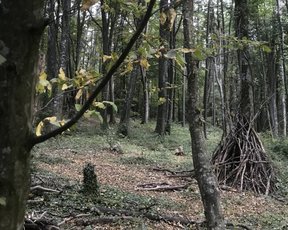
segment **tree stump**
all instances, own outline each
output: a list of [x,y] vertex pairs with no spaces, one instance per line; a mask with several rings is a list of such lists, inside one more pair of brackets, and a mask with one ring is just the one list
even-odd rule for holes
[[96,173],[95,172],[95,166],[90,163],[87,163],[84,168],[83,171],[83,192],[86,194],[97,195],[98,197],[99,193],[99,186]]

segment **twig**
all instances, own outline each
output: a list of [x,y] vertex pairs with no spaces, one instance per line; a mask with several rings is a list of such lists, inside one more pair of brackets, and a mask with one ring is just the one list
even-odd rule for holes
[[61,191],[48,188],[43,187],[39,185],[37,185],[32,187],[31,186],[30,191],[39,190],[45,192],[49,192],[60,193]]
[[92,216],[91,215],[91,213],[86,213],[84,214],[77,214],[79,215],[69,217],[64,219],[64,220],[57,224],[57,226],[60,226],[68,222],[77,218],[86,217]]
[[143,191],[164,191],[179,190],[188,188],[190,184],[180,185],[160,185],[162,184],[158,185],[156,183],[154,187],[148,186],[150,187],[146,187],[144,186],[148,184],[143,184],[145,185],[137,185],[137,188],[134,190]]

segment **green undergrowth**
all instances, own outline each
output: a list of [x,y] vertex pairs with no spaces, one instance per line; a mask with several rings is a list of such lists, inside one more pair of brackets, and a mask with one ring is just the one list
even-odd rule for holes
[[[56,155],[48,155],[49,151],[69,151],[73,154],[90,153],[99,153],[107,151],[113,151],[111,147],[118,144],[124,152],[116,156],[108,160],[121,165],[125,165],[142,168],[149,167],[160,167],[177,171],[193,169],[191,153],[191,141],[188,127],[182,127],[176,123],[172,125],[171,135],[167,135],[162,138],[154,133],[155,123],[151,122],[143,125],[138,121],[131,121],[131,128],[129,137],[120,137],[117,133],[117,126],[112,126],[106,131],[101,130],[100,125],[94,122],[84,122],[82,121],[74,131],[57,137],[35,147],[32,153],[32,165],[33,167],[35,161],[44,163],[55,164],[69,164],[69,160]],[[61,217],[72,212],[77,213],[93,212],[93,207],[98,205],[117,209],[142,210],[148,207],[151,212],[162,210],[178,210],[185,209],[185,205],[170,200],[160,194],[156,198],[152,196],[137,194],[137,190],[133,193],[122,190],[111,185],[100,185],[100,197],[84,196],[81,192],[81,186],[80,181],[73,181],[60,175],[53,174],[47,169],[32,167],[32,173],[36,175],[40,175],[49,188],[61,188],[62,192],[61,195],[52,193],[45,196],[43,202],[38,204],[28,205],[30,212],[37,210],[48,210],[54,214],[61,213]],[[275,196],[284,200],[283,206],[288,199],[288,140],[284,139],[278,140],[273,140],[267,135],[261,135],[265,149],[272,160],[277,172],[279,192]],[[283,226],[288,223],[287,215],[280,210],[276,212],[270,212],[266,211],[260,215],[252,214],[245,216],[238,217],[236,221],[254,227],[251,229],[280,229],[279,226]],[[219,143],[222,135],[220,128],[208,127],[208,139],[205,144],[207,148],[208,153],[211,154]],[[181,191],[181,196],[193,201],[200,199],[200,194],[188,189]],[[184,156],[175,156],[175,150],[181,145],[184,151]],[[143,220],[135,218],[135,226],[143,224]],[[241,199],[240,195],[235,192],[235,199]]]
[[278,191],[277,195],[288,198],[288,166],[287,168],[288,160],[288,139],[281,138],[277,139],[273,139],[267,135],[262,135],[262,139],[267,152],[268,152],[269,156],[273,163],[274,164],[278,180]]

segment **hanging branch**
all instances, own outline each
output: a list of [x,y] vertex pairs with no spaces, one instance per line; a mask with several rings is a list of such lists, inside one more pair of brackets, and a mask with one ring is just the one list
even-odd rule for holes
[[135,43],[145,27],[151,15],[153,7],[156,1],[157,0],[151,0],[148,5],[147,10],[144,16],[142,21],[139,26],[137,30],[130,40],[126,47],[119,58],[106,75],[100,83],[95,89],[92,93],[79,112],[70,120],[61,127],[54,130],[44,135],[36,137],[37,136],[33,136],[28,143],[28,147],[32,147],[37,144],[45,141],[60,134],[71,127],[72,126],[80,119],[92,103],[97,96],[109,81],[113,75],[117,70],[119,67],[123,62],[129,53]]

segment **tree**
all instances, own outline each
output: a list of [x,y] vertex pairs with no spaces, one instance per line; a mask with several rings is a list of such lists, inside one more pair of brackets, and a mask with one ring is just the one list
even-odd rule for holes
[[[127,90],[125,100],[121,114],[120,124],[119,125],[118,132],[125,136],[129,136],[129,131],[130,115],[132,102],[133,100],[136,87],[136,82],[139,75],[141,74],[140,71],[143,72],[144,70],[140,69],[143,67],[138,63],[133,65],[133,69],[129,75]],[[137,53],[140,47],[141,43],[143,40],[143,38],[139,38],[137,42],[136,41],[135,49]],[[138,27],[139,23],[141,22],[141,18],[136,17],[135,20],[136,27]],[[139,0],[137,5],[142,5],[142,6],[146,4],[144,0]],[[139,59],[143,58],[139,56],[139,54],[138,53],[138,59]]]
[[[224,229],[224,221],[220,205],[220,197],[216,178],[214,174],[207,155],[207,151],[205,147],[204,139],[202,131],[202,121],[199,104],[199,85],[198,69],[199,61],[192,58],[192,53],[188,53],[185,55],[188,81],[188,91],[189,105],[188,109],[189,123],[189,127],[192,143],[192,155],[196,178],[200,191],[204,209],[208,229]],[[183,12],[184,20],[183,18],[184,36],[184,48],[191,49],[192,47],[192,40],[193,34],[192,30],[193,26],[193,9],[194,1],[186,1],[183,7]]]
[[234,126],[215,151],[212,161],[215,166],[216,172],[219,182],[231,186],[238,188],[240,191],[247,190],[251,190],[256,193],[265,194],[267,195],[276,190],[276,178],[274,169],[265,151],[261,141],[253,127],[254,117],[253,101],[251,85],[252,81],[249,65],[248,38],[249,9],[247,0],[235,0],[235,24],[234,22],[236,36],[239,43],[243,45],[237,48],[238,64],[238,77],[241,83],[239,104],[240,105],[234,120]]
[[169,0],[161,0],[160,3],[160,29],[159,27],[160,38],[161,56],[159,57],[158,68],[158,101],[157,118],[155,132],[160,135],[164,135],[166,131],[167,114],[168,110],[167,103],[167,85],[166,85],[168,78],[168,65],[169,67],[168,59],[164,56],[169,46],[170,32],[170,21],[168,16],[169,12]]
[[151,0],[148,6],[147,11],[140,26],[130,40],[123,52],[119,58],[93,92],[82,108],[71,120],[61,127],[45,135],[37,137],[33,136],[32,123],[33,98],[35,93],[36,67],[38,55],[39,42],[43,31],[47,23],[42,17],[43,1],[29,0],[14,1],[6,0],[0,1],[0,28],[2,32],[0,34],[0,94],[1,98],[0,109],[0,133],[1,137],[0,150],[0,229],[11,230],[18,230],[22,229],[26,202],[29,189],[30,173],[30,151],[33,146],[61,133],[76,123],[79,119],[89,107],[101,90],[107,83],[128,54],[133,45],[144,28],[150,16],[155,0]]

